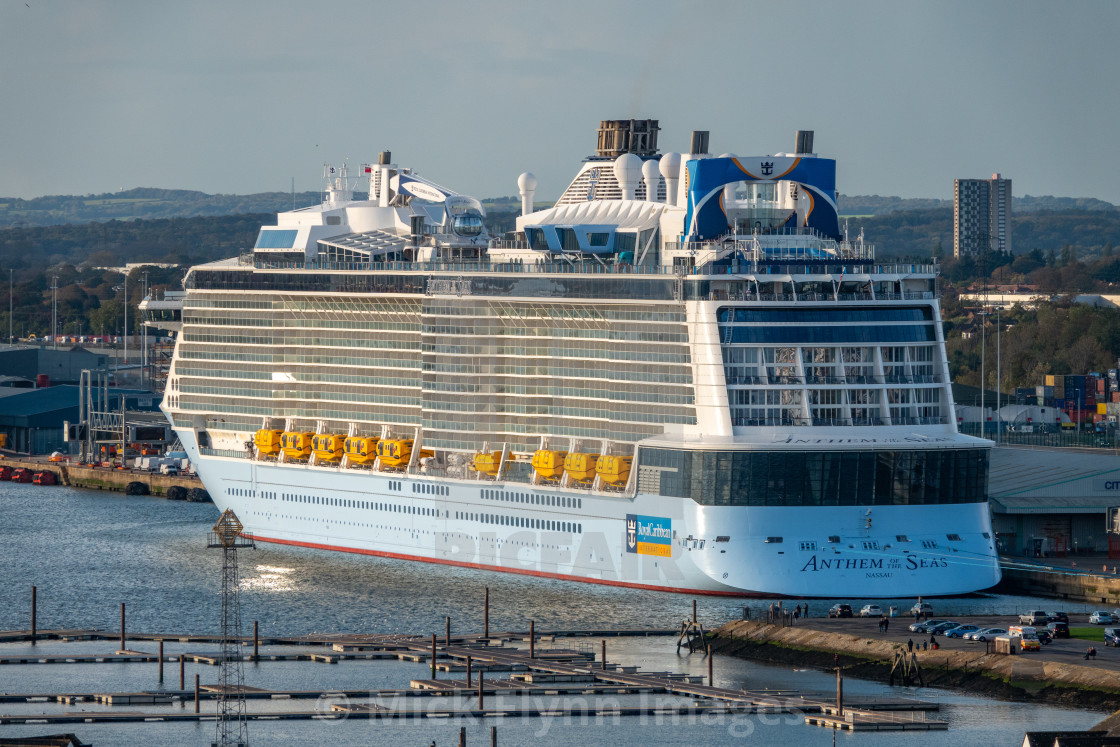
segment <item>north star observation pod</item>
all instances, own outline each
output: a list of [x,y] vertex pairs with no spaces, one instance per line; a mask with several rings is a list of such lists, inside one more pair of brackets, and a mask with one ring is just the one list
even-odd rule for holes
[[[804,154],[793,156],[725,157],[691,160],[686,163],[687,199],[685,222],[685,241],[702,241],[716,238],[738,227],[728,213],[734,206],[725,203],[728,192],[724,187],[742,182],[748,185],[767,185],[790,184],[789,195],[783,194],[775,187],[767,202],[785,209],[780,226],[787,228],[810,228],[824,236],[837,240],[841,238],[836,204],[835,161]],[[743,201],[748,213],[757,202]],[[763,232],[778,226],[768,225]],[[748,225],[755,225],[748,218]]]

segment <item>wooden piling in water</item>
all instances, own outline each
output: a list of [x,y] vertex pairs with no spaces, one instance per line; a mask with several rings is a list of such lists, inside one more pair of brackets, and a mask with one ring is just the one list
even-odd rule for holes
[[472,657],[468,655],[466,658],[466,683],[468,687],[470,686],[472,677]]
[[158,682],[162,685],[164,678],[164,641],[161,637],[159,640],[159,649],[158,658],[159,662],[158,667]]
[[120,650],[126,650],[126,644],[125,605],[123,601],[120,605]]
[[489,639],[489,588],[485,586],[484,597],[484,637]]
[[605,639],[601,639],[601,669],[606,671],[606,643]]
[[195,681],[194,690],[194,713],[200,713],[200,694],[199,675],[195,673],[194,683]]
[[484,705],[484,673],[481,669],[478,674],[478,709],[483,711]]
[[259,632],[258,621],[254,619],[253,628],[253,636],[254,640],[253,647],[253,662],[259,662]]
[[491,726],[491,747],[497,747],[497,726]]
[[697,623],[697,602],[694,598],[692,601],[692,619],[693,623]]
[[437,645],[437,637],[434,632],[431,636],[431,677],[433,680],[437,679],[436,659]]
[[707,646],[708,672],[708,687],[714,687],[713,668],[713,659],[711,646]]
[[836,670],[837,681],[836,685],[837,711],[837,715],[842,718],[844,714],[843,705],[843,682],[841,669],[838,666]]
[[531,620],[530,625],[529,643],[530,659],[535,658],[535,621]]
[[450,647],[451,643],[451,620],[450,616],[445,616],[445,646]]
[[31,645],[34,646],[36,641],[37,633],[37,623],[36,619],[37,609],[37,588],[33,585],[31,589],[30,628],[31,636]]
[[459,747],[466,747],[466,727],[461,726],[459,736]]
[[180,653],[179,662],[179,691],[185,690],[185,655]]

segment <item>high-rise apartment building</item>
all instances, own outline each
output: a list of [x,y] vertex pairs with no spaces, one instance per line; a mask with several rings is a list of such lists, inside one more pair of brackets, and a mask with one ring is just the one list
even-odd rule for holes
[[978,254],[988,251],[1011,252],[1011,211],[1012,189],[1010,179],[1003,179],[999,173],[992,175],[991,179],[955,179],[954,206],[954,256],[958,257]]

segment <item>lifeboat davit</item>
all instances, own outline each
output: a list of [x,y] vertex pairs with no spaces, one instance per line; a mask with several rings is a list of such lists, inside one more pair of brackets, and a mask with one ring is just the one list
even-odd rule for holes
[[344,453],[344,448],[345,436],[340,434],[316,434],[312,440],[312,449],[316,456],[317,461],[330,462],[337,462],[341,460]]
[[274,456],[280,453],[281,447],[281,438],[283,431],[279,429],[261,429],[255,432],[254,441],[260,455]]
[[603,455],[598,457],[595,468],[595,472],[605,484],[618,487],[625,485],[629,478],[632,462],[632,456]]
[[281,434],[281,448],[286,458],[293,459],[305,459],[309,458],[312,448],[312,441],[315,434],[311,432],[286,431]]
[[484,452],[478,453],[474,456],[472,464],[473,468],[478,472],[494,477],[498,474],[501,463],[502,451],[494,451],[492,452]]
[[541,449],[534,452],[531,464],[536,473],[543,478],[550,480],[559,480],[564,471],[564,462],[567,452]]
[[374,437],[351,436],[345,439],[344,446],[344,452],[347,456],[350,463],[359,464],[372,464],[377,458],[377,445],[380,438]]
[[572,452],[565,455],[563,463],[564,471],[570,479],[582,482],[589,482],[595,478],[597,454]]
[[[377,455],[380,459],[383,467],[398,468],[406,467],[410,462],[413,450],[414,439],[385,439],[379,441],[377,445]],[[435,456],[433,451],[421,450],[419,456],[423,458]]]

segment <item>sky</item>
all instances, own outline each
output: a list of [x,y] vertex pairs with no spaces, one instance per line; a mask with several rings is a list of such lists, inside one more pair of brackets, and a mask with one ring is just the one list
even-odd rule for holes
[[839,192],[951,199],[954,178],[985,178],[996,172],[1013,180],[1013,194],[1093,197],[1120,204],[1120,58],[1116,51],[1120,2],[912,1],[599,0],[444,2],[425,0],[258,1],[0,0],[0,197],[101,193],[141,186],[237,194],[322,188],[323,164],[365,164],[389,149],[395,162],[453,190],[483,198],[516,194],[520,172],[536,174],[539,200],[556,199],[594,148],[600,119],[658,118],[661,151],[688,149],[690,130],[709,130],[713,154],[764,155],[793,150],[795,130],[814,129],[817,154],[837,159]]

